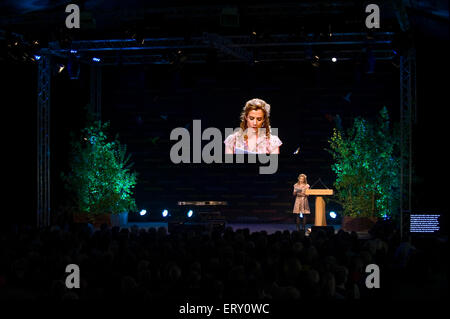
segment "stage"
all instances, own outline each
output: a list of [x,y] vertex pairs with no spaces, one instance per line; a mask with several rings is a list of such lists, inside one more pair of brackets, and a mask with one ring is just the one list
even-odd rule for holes
[[[296,230],[296,225],[292,223],[226,223],[226,227],[231,227],[235,231],[242,229],[248,228],[251,233],[264,231],[268,234],[273,234],[278,231],[282,232],[287,231],[291,232]],[[140,229],[160,228],[161,227],[168,229],[168,222],[129,222],[125,228],[130,228],[136,225]],[[366,232],[357,232],[358,238],[363,239],[367,239],[371,236]],[[342,227],[339,225],[328,225],[333,226],[335,235],[340,229]],[[306,229],[310,229],[313,224],[306,224]],[[310,232],[306,232],[305,235],[309,237]]]

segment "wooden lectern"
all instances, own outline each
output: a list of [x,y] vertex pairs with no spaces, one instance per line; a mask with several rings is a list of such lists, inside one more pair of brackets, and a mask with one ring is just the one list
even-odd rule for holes
[[325,202],[323,198],[323,196],[333,195],[334,191],[331,189],[307,189],[305,192],[306,195],[314,195],[316,196],[315,207],[315,226],[326,226],[325,207]]

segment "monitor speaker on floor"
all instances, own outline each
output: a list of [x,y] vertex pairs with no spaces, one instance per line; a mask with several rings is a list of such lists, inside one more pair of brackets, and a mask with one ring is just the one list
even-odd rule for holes
[[330,236],[334,235],[335,231],[333,226],[312,226],[311,229],[311,234],[315,232],[319,232],[321,230],[323,231],[328,235],[326,236]]
[[179,233],[183,232],[192,231],[199,233],[209,232],[216,231],[222,232],[225,230],[226,224],[225,220],[210,220],[206,221],[170,221],[168,224],[168,232],[172,234],[173,233]]

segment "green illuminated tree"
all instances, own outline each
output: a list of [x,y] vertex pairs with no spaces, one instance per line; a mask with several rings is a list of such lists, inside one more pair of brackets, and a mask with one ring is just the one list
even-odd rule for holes
[[126,145],[121,145],[116,137],[114,140],[109,140],[105,132],[110,123],[102,123],[98,120],[81,131],[81,139],[72,141],[72,156],[70,166],[70,172],[67,174],[62,173],[62,177],[66,184],[67,189],[73,192],[76,207],[79,212],[83,212],[93,215],[108,213],[116,214],[136,209],[136,205],[133,196],[133,190],[136,184],[137,173],[130,171],[132,163],[129,163],[130,155],[126,156]]
[[344,215],[355,217],[375,217],[392,216],[398,209],[400,186],[400,178],[399,174],[400,160],[398,155],[399,149],[399,135],[390,128],[388,110],[383,106],[375,123],[359,117],[355,119],[352,127],[345,132],[341,129],[335,128],[329,143],[331,148],[327,150],[332,154],[334,161],[331,168],[336,174],[336,180],[334,184],[336,191],[336,199],[343,207]]

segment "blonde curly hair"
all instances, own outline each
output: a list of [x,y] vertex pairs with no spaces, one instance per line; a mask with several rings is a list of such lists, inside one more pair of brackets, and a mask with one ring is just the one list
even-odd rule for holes
[[299,183],[300,179],[300,177],[304,177],[305,183],[306,185],[307,183],[307,176],[304,174],[299,174],[298,178],[298,182],[296,183]]
[[255,110],[262,110],[264,114],[264,122],[262,126],[263,127],[265,127],[266,131],[266,137],[270,139],[270,105],[262,99],[255,98],[246,102],[245,106],[242,110],[240,117],[241,123],[240,122],[240,127],[244,132],[247,128],[247,123],[246,118],[249,112]]

